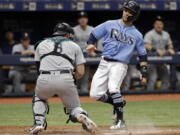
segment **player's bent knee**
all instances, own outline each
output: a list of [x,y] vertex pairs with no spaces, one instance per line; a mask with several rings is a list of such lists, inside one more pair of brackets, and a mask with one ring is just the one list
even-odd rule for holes
[[92,99],[99,100],[99,98],[102,97],[93,92],[90,92],[90,96]]
[[120,89],[109,89],[109,93],[111,94],[116,93],[120,93]]

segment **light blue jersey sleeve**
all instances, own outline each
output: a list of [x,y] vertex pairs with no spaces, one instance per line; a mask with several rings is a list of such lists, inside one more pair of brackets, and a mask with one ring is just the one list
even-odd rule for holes
[[144,45],[143,36],[141,35],[139,36],[138,36],[137,40],[136,49],[139,56],[146,55],[147,53]]
[[105,22],[97,26],[92,30],[92,34],[94,35],[97,40],[100,39],[105,36],[105,35],[107,31],[106,27],[107,23],[108,22]]

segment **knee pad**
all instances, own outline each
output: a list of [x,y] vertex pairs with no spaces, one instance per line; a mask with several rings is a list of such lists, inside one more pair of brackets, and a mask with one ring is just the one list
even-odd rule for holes
[[38,105],[39,103],[40,106],[44,106],[45,108],[44,114],[45,113],[46,114],[47,113],[48,115],[49,111],[49,106],[47,101],[45,100],[43,100],[39,98],[35,95],[33,98],[32,102],[33,108],[35,104]]

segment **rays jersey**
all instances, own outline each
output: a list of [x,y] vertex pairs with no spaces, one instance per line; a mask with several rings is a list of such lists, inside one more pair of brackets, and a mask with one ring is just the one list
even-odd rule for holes
[[105,57],[119,61],[125,63],[129,63],[131,57],[132,57],[134,49],[135,51],[136,49],[139,56],[146,55],[147,53],[145,48],[142,34],[138,31],[134,25],[130,26],[125,26],[122,22],[122,20],[118,20],[120,19],[116,20],[111,20],[101,24],[94,29],[93,29],[92,33],[95,37],[97,39],[104,37],[103,47],[103,51],[102,55]]

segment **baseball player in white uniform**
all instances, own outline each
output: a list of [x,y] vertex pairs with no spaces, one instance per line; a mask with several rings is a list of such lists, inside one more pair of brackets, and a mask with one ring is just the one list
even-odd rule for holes
[[133,23],[137,18],[140,12],[140,7],[138,3],[132,0],[131,0],[124,3],[123,8],[123,14],[121,19],[107,21],[95,27],[90,35],[88,42],[89,46],[87,48],[89,54],[93,53],[96,49],[95,44],[99,38],[104,37],[102,59],[92,81],[90,93],[90,96],[96,100],[111,104],[114,108],[114,111],[116,115],[116,120],[114,124],[109,128],[113,130],[116,129],[127,129],[123,116],[123,109],[125,105],[125,101],[122,97],[120,91],[120,87],[124,78],[125,77],[130,59],[133,55],[134,50],[136,50],[139,56],[140,60],[140,69],[142,75],[140,79],[142,84],[146,84],[147,70],[147,53],[145,48],[142,34],[137,30]]
[[82,123],[82,127],[87,131],[94,133],[97,127],[95,123],[87,117],[87,112],[81,108],[79,99],[76,86],[74,82],[74,78],[81,78],[84,73],[84,66],[85,60],[82,52],[80,48],[77,44],[70,40],[73,33],[73,29],[66,23],[59,23],[55,26],[53,36],[40,41],[37,45],[35,53],[35,59],[39,74],[37,81],[35,92],[35,95],[33,99],[34,126],[30,130],[30,134],[35,134],[45,129],[46,129],[47,124],[46,120],[45,115],[48,111],[48,105],[47,100],[51,97],[55,95],[59,96],[63,102],[64,106],[65,113],[69,115],[69,119],[73,122],[77,122]]

